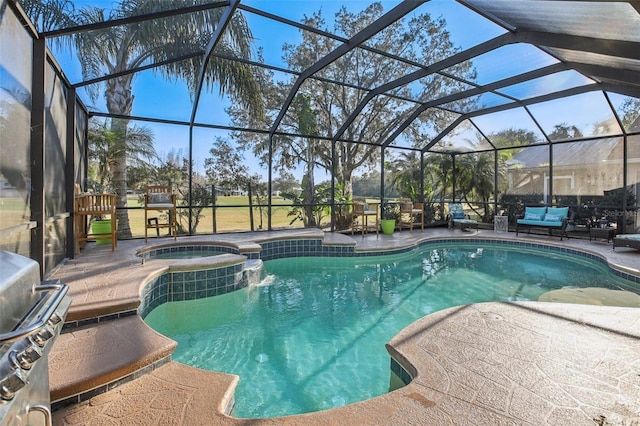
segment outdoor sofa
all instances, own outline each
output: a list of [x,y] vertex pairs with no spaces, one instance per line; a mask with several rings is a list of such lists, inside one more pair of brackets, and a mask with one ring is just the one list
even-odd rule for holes
[[525,212],[523,217],[516,220],[516,236],[520,230],[526,229],[529,234],[531,229],[540,228],[546,228],[551,237],[552,232],[555,228],[560,231],[560,239],[562,240],[564,235],[569,238],[566,232],[568,221],[569,207],[525,207]]

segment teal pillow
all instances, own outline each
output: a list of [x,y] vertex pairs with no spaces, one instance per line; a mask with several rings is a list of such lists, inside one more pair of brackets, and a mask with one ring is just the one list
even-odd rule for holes
[[526,220],[538,220],[538,221],[543,219],[543,215],[534,213],[526,212],[524,218]]
[[541,216],[540,217],[539,219],[531,219],[534,220],[541,220],[547,211],[546,207],[525,207],[525,216],[528,212],[529,213]]
[[559,221],[560,221],[568,216],[568,213],[569,207],[565,207],[557,208],[550,207],[547,209],[547,213],[553,215],[558,215],[561,217]]
[[560,222],[565,218],[561,215],[555,214],[546,214],[544,218],[544,221],[547,222]]

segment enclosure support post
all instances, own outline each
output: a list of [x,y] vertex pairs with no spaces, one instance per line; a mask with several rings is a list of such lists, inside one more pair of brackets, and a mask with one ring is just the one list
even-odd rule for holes
[[37,225],[31,231],[30,252],[31,258],[39,263],[41,278],[45,275],[45,237],[46,233],[45,226],[44,184],[45,162],[45,134],[44,130],[45,122],[45,77],[46,55],[46,42],[43,38],[34,40],[33,45],[32,97],[31,116],[31,178],[29,191],[30,195],[30,208],[31,212],[30,220]]
[[252,193],[251,182],[248,182],[248,188],[249,206],[249,210],[250,228],[252,232],[256,230],[255,229],[253,211]]
[[498,151],[494,149],[494,216],[499,214],[498,213],[498,189],[499,181],[498,174],[499,176],[498,169],[499,164],[498,161]]
[[212,216],[213,234],[217,233],[217,220],[216,216],[217,212],[216,205],[216,198],[217,200],[216,194],[216,190],[215,185],[212,184],[211,188],[212,192]]
[[332,159],[331,162],[331,232],[335,231],[336,212],[335,209],[335,167],[336,149],[335,144],[336,146],[336,141],[332,139],[331,150],[331,155]]
[[385,191],[385,174],[384,170],[385,152],[385,147],[381,145],[381,151],[380,170],[381,168],[380,177],[380,192],[381,202],[380,206],[382,207],[382,203],[384,203]]
[[[628,137],[625,131],[623,138],[623,185],[622,212],[623,216],[622,223],[622,228],[621,233],[627,233],[626,226],[627,222],[628,192],[627,188],[628,182]],[[634,222],[634,226],[637,226],[637,222]],[[638,210],[633,210],[637,214]],[[636,199],[636,203],[638,202]]]
[[67,94],[67,112],[66,142],[65,149],[65,183],[66,211],[70,213],[66,221],[66,233],[67,243],[66,247],[67,257],[71,258],[75,258],[75,243],[74,208],[75,186],[75,163],[76,159],[75,150],[76,141],[75,139],[76,117],[76,88],[69,88]]
[[267,230],[272,231],[272,187],[273,165],[273,135],[269,134],[269,142],[268,165],[268,184],[267,182],[268,202],[267,212],[268,216],[267,225]]
[[189,129],[189,144],[188,167],[188,198],[188,231],[189,235],[193,235],[192,226],[192,200],[193,178],[193,123],[191,123]]
[[420,183],[419,187],[420,189],[420,193],[419,202],[423,203],[425,202],[424,195],[424,172],[425,154],[422,150],[420,153]]
[[451,154],[452,160],[452,202],[456,203],[456,197],[455,199],[456,191],[456,173],[457,175],[456,166],[456,158],[455,154]]
[[552,205],[554,204],[554,200],[553,177],[553,149],[554,145],[550,143],[549,148],[549,180],[548,191],[549,201],[545,200],[545,204]]

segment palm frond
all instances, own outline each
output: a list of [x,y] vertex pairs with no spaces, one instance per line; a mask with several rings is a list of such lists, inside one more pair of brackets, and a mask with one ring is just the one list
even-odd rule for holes
[[75,11],[74,3],[70,0],[21,0],[20,3],[23,9],[34,25],[39,32],[45,32],[77,25],[74,19]]

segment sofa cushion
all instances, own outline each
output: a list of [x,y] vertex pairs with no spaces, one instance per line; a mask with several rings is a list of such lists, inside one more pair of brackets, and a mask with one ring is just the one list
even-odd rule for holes
[[452,211],[452,213],[451,214],[453,219],[464,219],[465,215],[463,211]]
[[546,207],[525,207],[525,213],[528,212],[530,213],[543,215],[546,213],[547,209]]
[[615,236],[616,239],[627,240],[636,242],[640,243],[640,234],[619,234]]
[[556,215],[560,215],[561,217],[560,221],[561,221],[566,218],[567,218],[568,214],[569,207],[565,207],[557,208],[549,207],[547,210],[547,214]]
[[149,195],[149,204],[159,204],[172,203],[172,194],[168,193],[152,193],[150,194]]
[[561,228],[563,224],[563,222],[537,220],[536,220],[517,219],[517,224],[520,225],[538,226],[548,228]]

